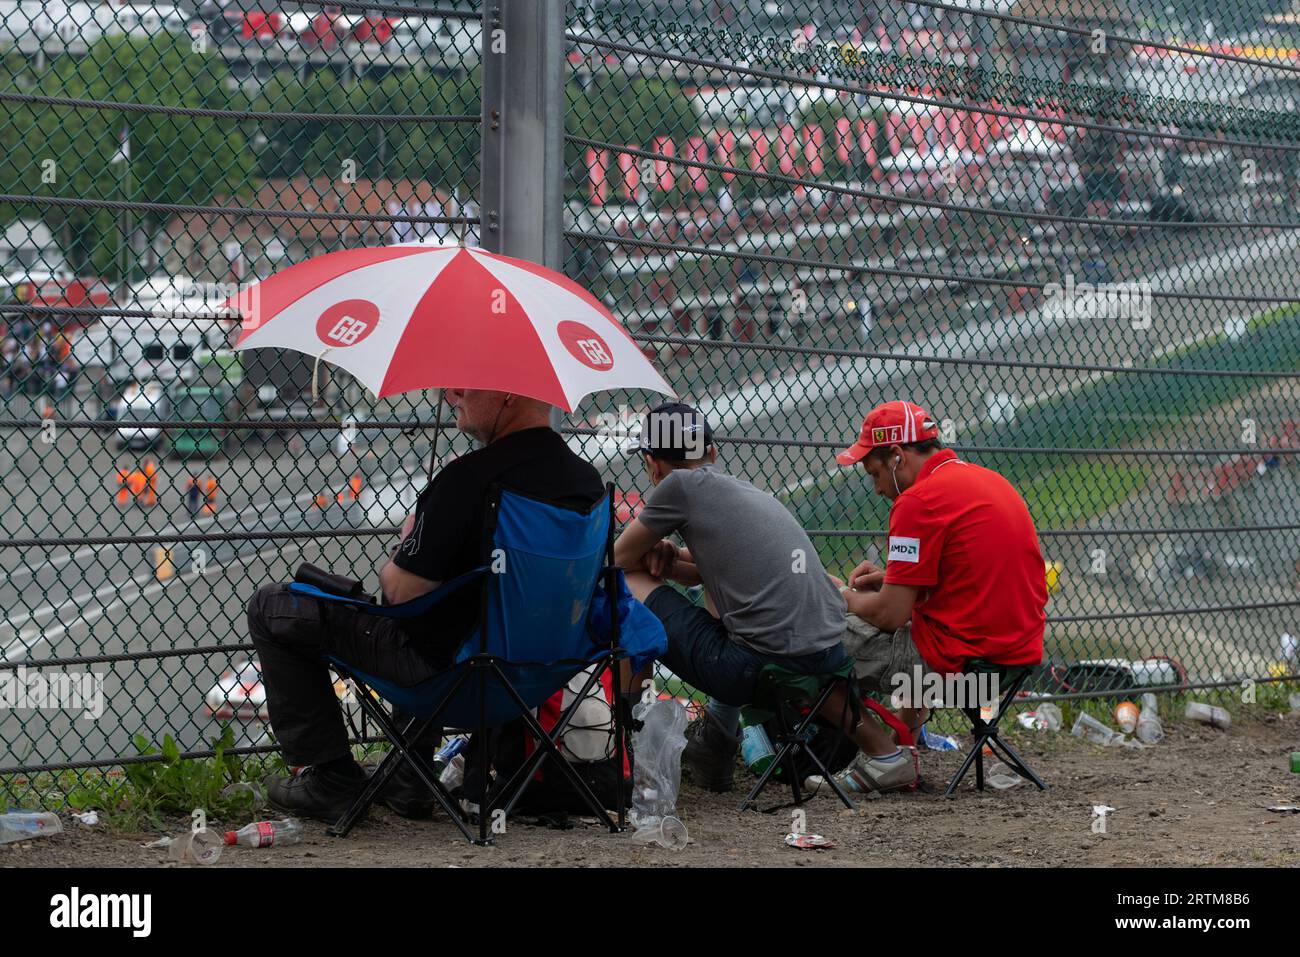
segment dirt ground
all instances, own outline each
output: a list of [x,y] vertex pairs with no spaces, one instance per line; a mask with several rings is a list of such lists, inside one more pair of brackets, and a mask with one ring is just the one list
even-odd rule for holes
[[[938,794],[959,760],[959,752],[923,752],[921,776],[933,793],[896,794],[861,802],[855,812],[844,811],[827,789],[805,805],[807,829],[837,843],[831,850],[795,850],[782,842],[791,825],[790,811],[737,813],[741,794],[714,795],[686,785],[678,806],[692,841],[681,853],[633,844],[627,834],[610,834],[590,823],[565,831],[513,822],[493,847],[477,848],[466,844],[444,818],[411,823],[379,807],[346,839],[330,838],[320,824],[310,823],[304,844],[261,850],[228,847],[215,867],[428,866],[974,866],[1036,865],[1079,866],[1300,866],[1300,814],[1268,812],[1268,805],[1300,804],[1300,776],[1288,772],[1288,753],[1300,749],[1300,713],[1239,716],[1228,731],[1185,723],[1167,727],[1165,741],[1150,749],[1100,748],[1063,733],[1011,731],[1007,736],[1050,786],[1042,793],[1026,782],[1004,791],[963,788],[953,800]],[[139,846],[157,835],[110,835],[65,819],[66,833],[40,841],[0,846],[0,867],[188,866],[166,863],[166,851]],[[1093,805],[1108,805],[1105,833],[1094,833]],[[782,793],[769,789],[772,804]],[[178,834],[188,822],[177,818]]]

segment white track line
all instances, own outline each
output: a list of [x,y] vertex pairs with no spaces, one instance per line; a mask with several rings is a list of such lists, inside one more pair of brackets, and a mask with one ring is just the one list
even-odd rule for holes
[[[58,568],[71,561],[90,557],[105,549],[122,547],[117,545],[83,546],[80,550],[49,559],[36,567],[26,566],[14,570],[7,575],[11,581],[21,575],[35,576],[38,572],[47,568]],[[280,508],[311,499],[311,493],[302,493],[294,497],[284,497],[263,503],[251,503],[233,514],[238,519],[250,512],[260,513],[271,508]],[[196,526],[206,526],[227,519],[228,513],[198,519],[184,527],[171,523],[160,531],[152,534],[166,535],[193,531]]]
[[[92,591],[72,595],[61,602],[44,606],[21,616],[6,619],[0,626],[13,631],[17,637],[8,643],[0,653],[0,660],[9,660],[14,651],[26,647],[27,642],[40,635],[43,626],[37,619],[56,617],[64,610],[72,607],[79,608],[87,601],[97,601],[108,596],[117,590],[133,586],[138,587],[155,578],[154,572],[146,572],[134,576],[126,582],[106,582]],[[306,493],[291,500],[275,500],[264,505],[280,507],[286,504],[292,504],[307,497]],[[229,562],[215,562],[217,567]],[[238,553],[231,561],[240,560]],[[96,548],[105,548],[118,546],[96,546]]]
[[[0,656],[0,660],[11,661],[13,652],[21,645],[26,656],[30,656],[31,650],[65,634],[69,629],[82,625],[90,625],[111,611],[139,598],[150,598],[160,593],[169,585],[175,582],[183,582],[207,575],[207,569],[182,574],[163,582],[156,582],[146,587],[141,579],[118,586],[123,592],[117,599],[86,613],[73,622],[58,625],[10,643]],[[293,541],[287,541],[260,550],[248,555],[238,555],[216,567],[226,567],[280,552]],[[134,585],[135,594],[125,594]]]

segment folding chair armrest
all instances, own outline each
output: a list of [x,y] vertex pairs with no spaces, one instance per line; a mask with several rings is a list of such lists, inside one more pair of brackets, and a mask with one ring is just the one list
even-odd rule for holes
[[326,591],[314,585],[296,581],[289,584],[288,590],[292,592],[323,600],[377,609],[383,606],[378,606],[373,601],[363,597],[348,596]]
[[394,605],[379,605],[360,599],[326,592],[314,586],[299,582],[291,583],[288,590],[326,600],[339,602],[365,608],[369,614],[400,620],[405,620],[418,617],[449,596],[479,578],[489,569],[484,564],[443,584],[430,592],[405,602]]

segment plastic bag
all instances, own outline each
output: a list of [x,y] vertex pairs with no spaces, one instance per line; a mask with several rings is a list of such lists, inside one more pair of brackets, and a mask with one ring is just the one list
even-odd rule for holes
[[633,840],[642,843],[652,843],[673,850],[681,850],[689,842],[686,828],[676,816],[676,800],[680,789],[681,753],[685,746],[686,712],[677,701],[670,699],[656,699],[650,702],[640,702],[633,711],[633,717],[644,724],[634,735],[634,781],[632,803],[629,819],[634,828]]

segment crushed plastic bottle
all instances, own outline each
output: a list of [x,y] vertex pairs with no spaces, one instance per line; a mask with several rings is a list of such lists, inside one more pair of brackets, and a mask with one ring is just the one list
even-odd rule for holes
[[1140,699],[1141,708],[1136,725],[1135,737],[1144,744],[1151,745],[1158,743],[1164,736],[1162,725],[1159,717],[1156,696],[1149,692],[1143,694]]
[[60,833],[64,830],[58,815],[51,812],[15,812],[0,814],[0,844],[31,840]]
[[682,850],[690,841],[685,826],[676,815],[676,800],[680,785],[681,753],[685,746],[686,712],[677,701],[670,699],[655,699],[641,702],[634,708],[633,717],[643,725],[634,735],[633,748],[635,754],[633,798],[629,819],[634,828],[632,839],[639,843],[650,843],[672,850]]
[[1063,724],[1063,716],[1058,706],[1050,702],[1043,702],[1033,710],[1020,713],[1017,720],[1021,726],[1031,730],[1059,731]]
[[917,744],[933,751],[953,751],[960,750],[960,744],[956,739],[950,736],[943,736],[927,731],[924,725],[919,730],[917,737]]
[[227,831],[224,835],[224,844],[258,848],[300,843],[303,836],[303,829],[301,823],[291,818],[272,821],[262,821],[251,823],[236,831]]

